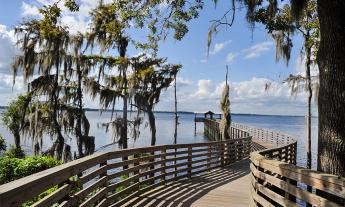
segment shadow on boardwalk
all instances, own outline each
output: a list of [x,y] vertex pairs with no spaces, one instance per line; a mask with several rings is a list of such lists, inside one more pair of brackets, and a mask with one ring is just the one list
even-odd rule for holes
[[[243,206],[248,206],[248,202],[249,196],[245,194],[249,192],[249,186],[242,189],[241,183],[237,189],[233,182],[249,174],[249,160],[246,159],[232,165],[214,170],[204,175],[188,180],[179,181],[168,185],[159,187],[140,196],[133,199],[124,206],[142,206],[159,207],[157,206],[178,207],[197,206],[199,207],[206,206],[210,207],[215,206],[229,206],[228,202],[235,198],[242,200]],[[242,195],[243,198],[238,198]],[[248,183],[249,185],[249,178]]]
[[[232,165],[216,169],[208,173],[201,176],[198,176],[190,180],[187,179],[161,186],[143,194],[133,199],[124,206],[151,207],[187,207],[191,206],[196,207],[217,207],[234,206],[238,207],[245,206],[249,206],[250,199],[249,194],[250,188],[250,179],[249,175],[250,171],[250,162],[248,158]],[[270,146],[264,146],[260,143],[254,141],[252,144],[252,151],[262,150]]]

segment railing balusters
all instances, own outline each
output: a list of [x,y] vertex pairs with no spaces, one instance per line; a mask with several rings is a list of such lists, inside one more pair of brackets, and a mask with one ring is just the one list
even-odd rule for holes
[[192,147],[188,147],[188,169],[187,173],[189,178],[191,178],[192,172]]
[[[0,199],[1,207],[17,206],[24,202],[33,198],[51,187],[57,186],[57,190],[49,196],[45,197],[45,202],[41,201],[42,205],[48,203],[57,203],[61,206],[118,206],[133,198],[143,192],[170,182],[184,178],[192,178],[195,174],[205,173],[219,166],[223,166],[239,160],[248,157],[251,143],[251,138],[248,133],[238,127],[231,127],[232,139],[223,141],[187,144],[166,145],[128,149],[121,150],[96,154],[55,167],[34,175],[0,186]],[[219,124],[209,123],[205,120],[206,129],[205,132],[213,135],[220,136],[219,129]],[[70,178],[81,174],[79,181],[80,185],[79,188],[75,188]]]
[[161,161],[164,161],[161,164],[162,171],[161,169],[161,175],[164,175],[161,177],[161,181],[165,183],[166,179],[165,181],[166,173],[166,149],[164,146],[163,148],[160,153],[161,153]]

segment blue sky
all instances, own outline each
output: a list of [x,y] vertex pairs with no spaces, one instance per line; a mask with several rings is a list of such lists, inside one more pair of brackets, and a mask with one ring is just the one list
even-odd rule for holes
[[[296,97],[291,97],[287,86],[281,82],[291,73],[301,73],[304,69],[303,62],[300,53],[302,42],[300,37],[296,36],[290,62],[287,68],[284,62],[275,63],[275,46],[271,37],[267,35],[262,25],[257,25],[253,32],[249,28],[248,24],[245,19],[245,10],[237,10],[235,22],[231,29],[223,30],[214,37],[209,56],[206,55],[207,35],[211,20],[221,17],[224,11],[230,6],[229,1],[219,1],[217,8],[208,0],[204,9],[200,14],[200,18],[193,20],[189,23],[189,32],[182,41],[176,41],[170,38],[160,43],[159,57],[168,57],[168,62],[182,64],[183,68],[177,80],[178,88],[179,110],[194,111],[203,111],[210,110],[219,111],[219,101],[224,81],[225,67],[228,63],[230,70],[229,77],[231,84],[231,94],[232,112],[237,113],[277,114],[286,115],[305,115],[305,98],[304,93]],[[17,94],[25,90],[25,85],[19,76],[16,84],[12,89],[12,78],[10,70],[10,64],[17,49],[12,46],[14,38],[12,29],[24,18],[37,16],[37,8],[42,3],[51,2],[51,0],[2,0],[0,10],[0,92],[1,96],[0,105],[5,105]],[[96,5],[97,0],[80,0],[81,9],[76,15],[65,12],[61,23],[68,25],[73,30],[86,30],[88,23],[88,11]],[[173,98],[172,89],[168,89],[162,96],[161,101],[155,109],[159,110],[173,110]],[[97,102],[87,98],[87,107],[97,107]],[[265,91],[265,84],[270,81],[271,87],[270,91]],[[139,51],[130,51],[133,55]]]

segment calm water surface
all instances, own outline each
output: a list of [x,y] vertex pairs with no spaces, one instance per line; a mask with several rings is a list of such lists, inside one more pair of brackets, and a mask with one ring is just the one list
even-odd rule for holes
[[[243,115],[233,115],[232,118],[233,121],[256,127],[265,128],[283,132],[290,134],[298,139],[298,163],[301,167],[305,165],[306,153],[306,129],[305,124],[306,120],[304,117],[282,116]],[[95,136],[96,150],[101,151],[119,149],[116,144],[111,145],[113,142],[113,134],[111,130],[106,134],[105,129],[97,126],[99,124],[109,121],[110,117],[110,112],[104,112],[101,114],[96,111],[88,111],[87,116],[91,124],[90,135]],[[179,121],[177,143],[186,143],[203,142],[207,141],[203,134],[203,124],[198,122],[196,129],[196,134],[194,131],[194,114],[183,113],[178,115],[180,116]],[[173,144],[174,124],[174,113],[156,113],[157,137],[157,145],[164,144]],[[150,133],[149,126],[145,126],[146,120],[141,127],[140,137],[135,140],[130,139],[129,144],[130,148],[135,147],[150,146]],[[313,118],[312,122],[313,126],[312,131],[313,139],[312,143],[313,157],[313,165],[315,168],[316,161],[317,139],[317,119]],[[11,134],[2,126],[0,126],[0,132],[6,139],[8,144],[13,144],[13,140]],[[31,139],[27,138],[23,142],[24,149],[29,153],[31,153]],[[72,151],[76,150],[75,140],[71,137],[66,139],[66,142],[72,146]],[[51,142],[49,137],[44,137],[44,148],[49,147]]]

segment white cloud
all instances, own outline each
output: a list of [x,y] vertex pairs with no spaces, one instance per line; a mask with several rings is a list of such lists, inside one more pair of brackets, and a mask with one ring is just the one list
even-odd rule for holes
[[228,53],[226,59],[226,63],[230,64],[233,63],[237,55],[237,54],[230,52],[232,53]]
[[[233,113],[281,114],[292,115],[303,115],[305,110],[303,93],[295,98],[291,98],[288,86],[282,83],[273,81],[265,78],[258,78],[254,77],[248,81],[232,82],[230,83],[231,109]],[[182,88],[177,92],[178,100],[178,106],[179,110],[190,111],[204,111],[211,110],[216,112],[220,112],[219,102],[225,83],[224,81],[217,84],[210,80],[203,79],[196,82],[198,84],[192,84],[188,87]],[[157,110],[171,110],[173,107],[173,91],[169,89],[165,94],[162,94],[164,97],[157,108]],[[265,85],[270,82],[270,89],[265,91]]]
[[22,2],[22,6],[21,7],[22,13],[21,15],[25,17],[28,16],[40,17],[42,16],[39,12],[38,7],[35,6],[27,3],[26,2]]
[[[306,74],[306,57],[304,56],[298,56],[297,60],[296,61],[296,67],[295,65],[296,74],[299,75],[305,76]],[[318,67],[318,65],[311,65],[311,76],[318,76],[319,72]]]
[[17,76],[15,85],[13,85],[13,75],[0,73],[0,95],[1,93],[0,105],[2,106],[6,105],[15,98],[21,93],[23,93],[25,89],[26,88],[24,83],[23,76]]
[[213,48],[210,52],[210,55],[214,55],[218,53],[228,46],[232,41],[230,40],[227,41],[219,43],[216,43]]
[[266,42],[259,43],[254,45],[249,48],[243,50],[243,51],[245,54],[244,59],[250,59],[259,57],[265,52],[271,49],[271,47],[273,44],[273,42],[268,41]]
[[[70,28],[71,33],[74,34],[78,32],[85,33],[88,28],[90,20],[90,14],[91,10],[95,8],[98,4],[99,0],[80,0],[79,5],[79,12],[71,12],[64,6],[64,2],[60,0],[59,7],[61,8],[62,12],[61,24]],[[54,0],[36,0],[29,3],[22,2],[22,17],[32,16],[39,17],[41,16],[38,11],[38,8],[44,5],[51,4],[55,2]],[[112,0],[107,0],[103,2],[106,3]]]
[[14,32],[12,31],[8,31],[5,25],[0,25],[0,69],[0,73],[11,73],[11,63],[15,54],[14,39]]
[[88,28],[89,22],[90,21],[85,19],[80,16],[72,15],[64,15],[66,16],[62,16],[61,20],[64,25],[68,26],[69,30],[72,34],[75,34],[79,32],[84,33],[86,33]]
[[191,80],[185,79],[181,77],[177,77],[176,79],[177,85],[177,87],[182,87],[191,85],[193,82]]
[[214,91],[215,87],[212,81],[210,80],[199,80],[197,86],[198,84],[198,90],[193,94],[190,96],[193,98],[203,99],[208,97]]

